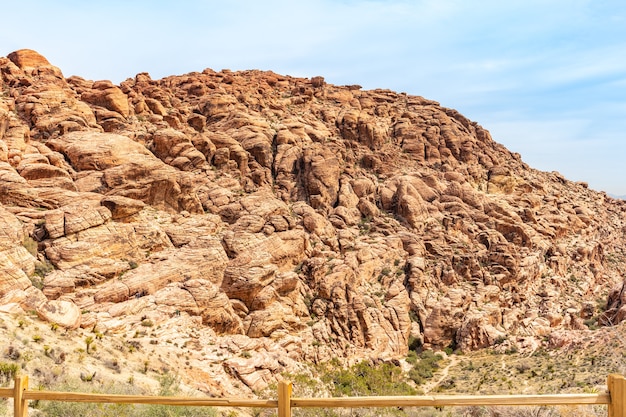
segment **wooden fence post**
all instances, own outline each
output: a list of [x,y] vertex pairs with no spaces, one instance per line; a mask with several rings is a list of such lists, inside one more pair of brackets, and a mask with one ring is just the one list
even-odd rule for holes
[[284,381],[280,381],[278,385],[278,417],[291,417],[291,402],[292,386],[291,382]]
[[23,396],[24,391],[28,388],[28,375],[22,376],[17,375],[14,380],[14,391],[13,395],[14,403],[14,417],[27,417],[28,413],[28,405],[27,401]]
[[626,380],[623,375],[615,374],[610,374],[608,377],[607,384],[610,395],[610,402],[608,408],[608,417],[626,417]]

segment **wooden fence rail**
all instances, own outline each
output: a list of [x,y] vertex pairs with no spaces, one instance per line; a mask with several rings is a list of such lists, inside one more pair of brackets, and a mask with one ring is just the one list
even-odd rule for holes
[[510,395],[488,395],[390,396],[323,398],[302,398],[292,397],[292,383],[283,381],[278,384],[277,400],[244,399],[238,398],[209,398],[121,395],[97,394],[28,390],[28,376],[16,376],[13,388],[0,388],[0,398],[14,398],[14,417],[27,417],[28,400],[39,400],[69,402],[116,403],[137,404],[156,404],[176,406],[203,406],[271,408],[278,409],[278,417],[291,417],[291,408],[342,408],[387,407],[498,406],[586,405],[601,404],[608,404],[608,417],[626,417],[626,380],[622,375],[610,374],[607,381],[608,392],[593,394]]

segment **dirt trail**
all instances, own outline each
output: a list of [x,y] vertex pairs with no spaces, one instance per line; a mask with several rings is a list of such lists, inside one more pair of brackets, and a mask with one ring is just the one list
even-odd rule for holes
[[420,387],[426,395],[434,389],[442,382],[447,378],[450,368],[457,365],[460,362],[456,355],[450,355],[448,358],[449,362],[446,366],[438,371],[431,380],[427,382]]

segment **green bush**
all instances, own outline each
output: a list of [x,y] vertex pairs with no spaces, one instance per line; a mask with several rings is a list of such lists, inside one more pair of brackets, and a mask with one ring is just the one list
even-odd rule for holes
[[373,364],[368,361],[363,361],[345,369],[339,369],[326,373],[321,379],[326,383],[330,383],[334,388],[333,396],[357,396],[380,395],[415,395],[416,391],[406,380],[401,368],[391,363]]
[[407,358],[407,362],[413,364],[413,368],[409,372],[409,378],[414,381],[417,385],[421,385],[426,379],[430,379],[439,367],[439,362],[443,359],[441,355],[436,354],[430,350],[425,350],[419,356],[419,362],[409,355]]

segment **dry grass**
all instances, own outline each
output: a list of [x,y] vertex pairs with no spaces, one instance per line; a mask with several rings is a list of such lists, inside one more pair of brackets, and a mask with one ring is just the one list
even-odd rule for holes
[[433,390],[442,393],[496,394],[538,394],[580,392],[600,392],[606,390],[606,379],[609,374],[616,373],[624,374],[626,370],[626,351],[625,324],[611,328],[604,328],[594,332],[584,332],[579,339],[565,347],[554,349],[540,348],[531,353],[498,353],[491,349],[457,356],[457,365],[448,369],[448,376]]

